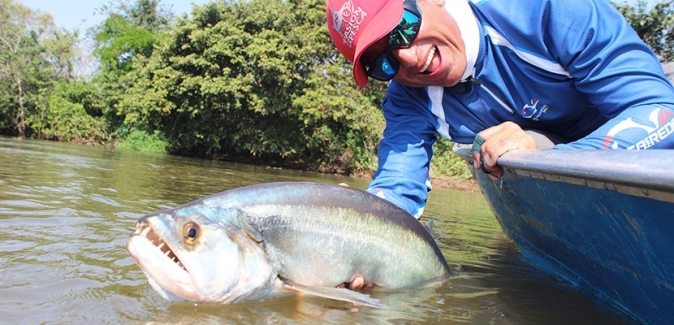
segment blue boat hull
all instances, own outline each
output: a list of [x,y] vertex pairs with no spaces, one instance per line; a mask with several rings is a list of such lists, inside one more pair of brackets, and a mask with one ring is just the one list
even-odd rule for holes
[[[545,271],[614,306],[637,321],[652,324],[665,324],[674,322],[674,170],[674,151],[590,151],[540,150],[508,153],[498,161],[505,169],[504,177],[496,182],[480,171],[473,174],[506,235],[515,242],[525,257]],[[457,152],[468,158],[467,152]]]

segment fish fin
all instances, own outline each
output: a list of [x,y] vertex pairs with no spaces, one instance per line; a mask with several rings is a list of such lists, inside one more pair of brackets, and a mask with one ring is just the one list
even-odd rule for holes
[[434,234],[433,233],[434,220],[432,218],[422,225],[427,229],[430,234]]
[[292,281],[287,279],[283,279],[283,287],[287,289],[310,295],[336,300],[350,302],[359,305],[383,309],[392,309],[380,303],[378,299],[373,298],[368,295],[344,288],[328,287],[305,286],[300,284],[295,283]]
[[238,212],[238,220],[240,225],[243,230],[247,235],[250,238],[258,243],[261,243],[263,238],[262,234],[257,230],[252,227],[249,222],[246,212],[243,211],[237,208]]

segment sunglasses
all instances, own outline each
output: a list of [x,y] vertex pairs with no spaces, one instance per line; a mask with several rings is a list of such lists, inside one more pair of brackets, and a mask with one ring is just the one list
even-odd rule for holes
[[395,49],[400,49],[409,48],[417,37],[421,23],[421,15],[419,9],[415,0],[405,0],[403,15],[397,26],[386,36],[387,40],[386,46],[383,52],[376,57],[370,64],[363,64],[365,71],[368,76],[381,81],[388,81],[392,79],[400,67],[400,62],[392,55],[391,51]]

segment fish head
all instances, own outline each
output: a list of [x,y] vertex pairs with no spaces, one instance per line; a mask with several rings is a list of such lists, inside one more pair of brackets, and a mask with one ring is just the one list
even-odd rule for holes
[[243,300],[270,285],[274,278],[272,268],[263,249],[239,227],[211,219],[205,216],[215,214],[192,209],[162,211],[142,217],[137,224],[137,228],[127,241],[127,249],[145,274],[154,290],[167,300],[184,300],[200,303],[226,303]]

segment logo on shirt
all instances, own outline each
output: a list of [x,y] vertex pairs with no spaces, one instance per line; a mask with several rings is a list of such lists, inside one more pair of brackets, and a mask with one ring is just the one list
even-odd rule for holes
[[331,13],[333,21],[333,28],[341,35],[343,43],[350,47],[352,47],[354,39],[361,24],[367,14],[365,12],[360,6],[356,8],[351,0],[349,0],[343,4],[339,11],[336,11],[331,8]]
[[616,137],[619,133],[621,138],[636,139],[642,139],[627,148],[640,150],[650,148],[674,133],[674,111],[664,108],[655,108],[649,115],[649,123],[647,124],[635,121],[630,117],[620,122],[611,128],[604,139],[604,149],[619,149],[620,145]]
[[534,121],[538,121],[540,116],[545,112],[548,110],[549,106],[545,105],[543,105],[540,109],[536,107],[540,104],[538,99],[531,99],[531,103],[529,104],[525,104],[522,109],[521,112],[522,117],[534,120]]

